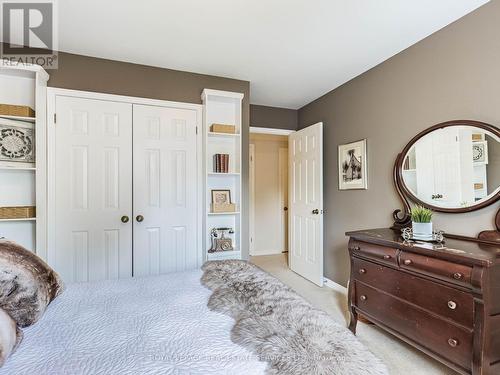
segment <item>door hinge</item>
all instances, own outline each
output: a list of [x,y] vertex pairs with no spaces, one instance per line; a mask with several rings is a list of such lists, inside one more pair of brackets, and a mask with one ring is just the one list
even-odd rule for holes
[[57,117],[55,112],[54,114],[54,123],[58,122],[57,121]]
[[196,132],[196,136],[198,133],[198,126],[196,126],[195,130]]

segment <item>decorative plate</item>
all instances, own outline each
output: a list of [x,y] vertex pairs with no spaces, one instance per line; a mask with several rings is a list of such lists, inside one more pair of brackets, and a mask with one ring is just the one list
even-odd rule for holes
[[0,125],[0,161],[7,161],[11,162],[13,161],[31,163],[35,162],[34,153],[34,133],[33,129],[22,128],[13,126]]
[[473,142],[472,149],[473,147],[473,162],[476,163],[486,163],[488,162],[487,155],[487,143],[485,142]]

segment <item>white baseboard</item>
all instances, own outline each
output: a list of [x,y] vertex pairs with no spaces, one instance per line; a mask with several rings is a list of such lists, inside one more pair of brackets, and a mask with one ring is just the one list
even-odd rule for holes
[[343,293],[347,293],[347,288],[341,285],[336,283],[329,279],[325,277],[324,278],[324,286],[339,292]]
[[259,256],[274,255],[278,255],[284,253],[280,250],[263,250],[259,251],[255,251],[249,256]]

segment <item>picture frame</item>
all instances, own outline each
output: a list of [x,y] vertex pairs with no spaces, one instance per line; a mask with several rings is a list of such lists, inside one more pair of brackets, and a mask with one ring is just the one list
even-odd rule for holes
[[367,142],[366,138],[361,140],[338,146],[338,167],[339,189],[340,190],[368,189],[367,160]]
[[231,191],[228,189],[212,189],[211,192],[212,204],[215,205],[219,205],[219,206],[231,204]]
[[233,203],[231,203],[231,191],[226,189],[220,190],[222,189],[215,189],[211,191],[212,203],[211,208],[212,206],[212,213],[228,213],[236,211],[236,205]]

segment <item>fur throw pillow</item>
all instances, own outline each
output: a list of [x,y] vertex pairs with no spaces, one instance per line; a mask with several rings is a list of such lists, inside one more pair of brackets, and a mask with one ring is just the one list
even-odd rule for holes
[[4,310],[0,309],[0,367],[4,364],[6,360],[14,351],[20,342],[22,338],[22,331],[18,329],[15,322]]
[[4,310],[21,327],[27,327],[37,322],[44,312],[49,303],[61,293],[63,289],[62,279],[40,258],[36,254],[13,242],[0,239],[0,308]]

